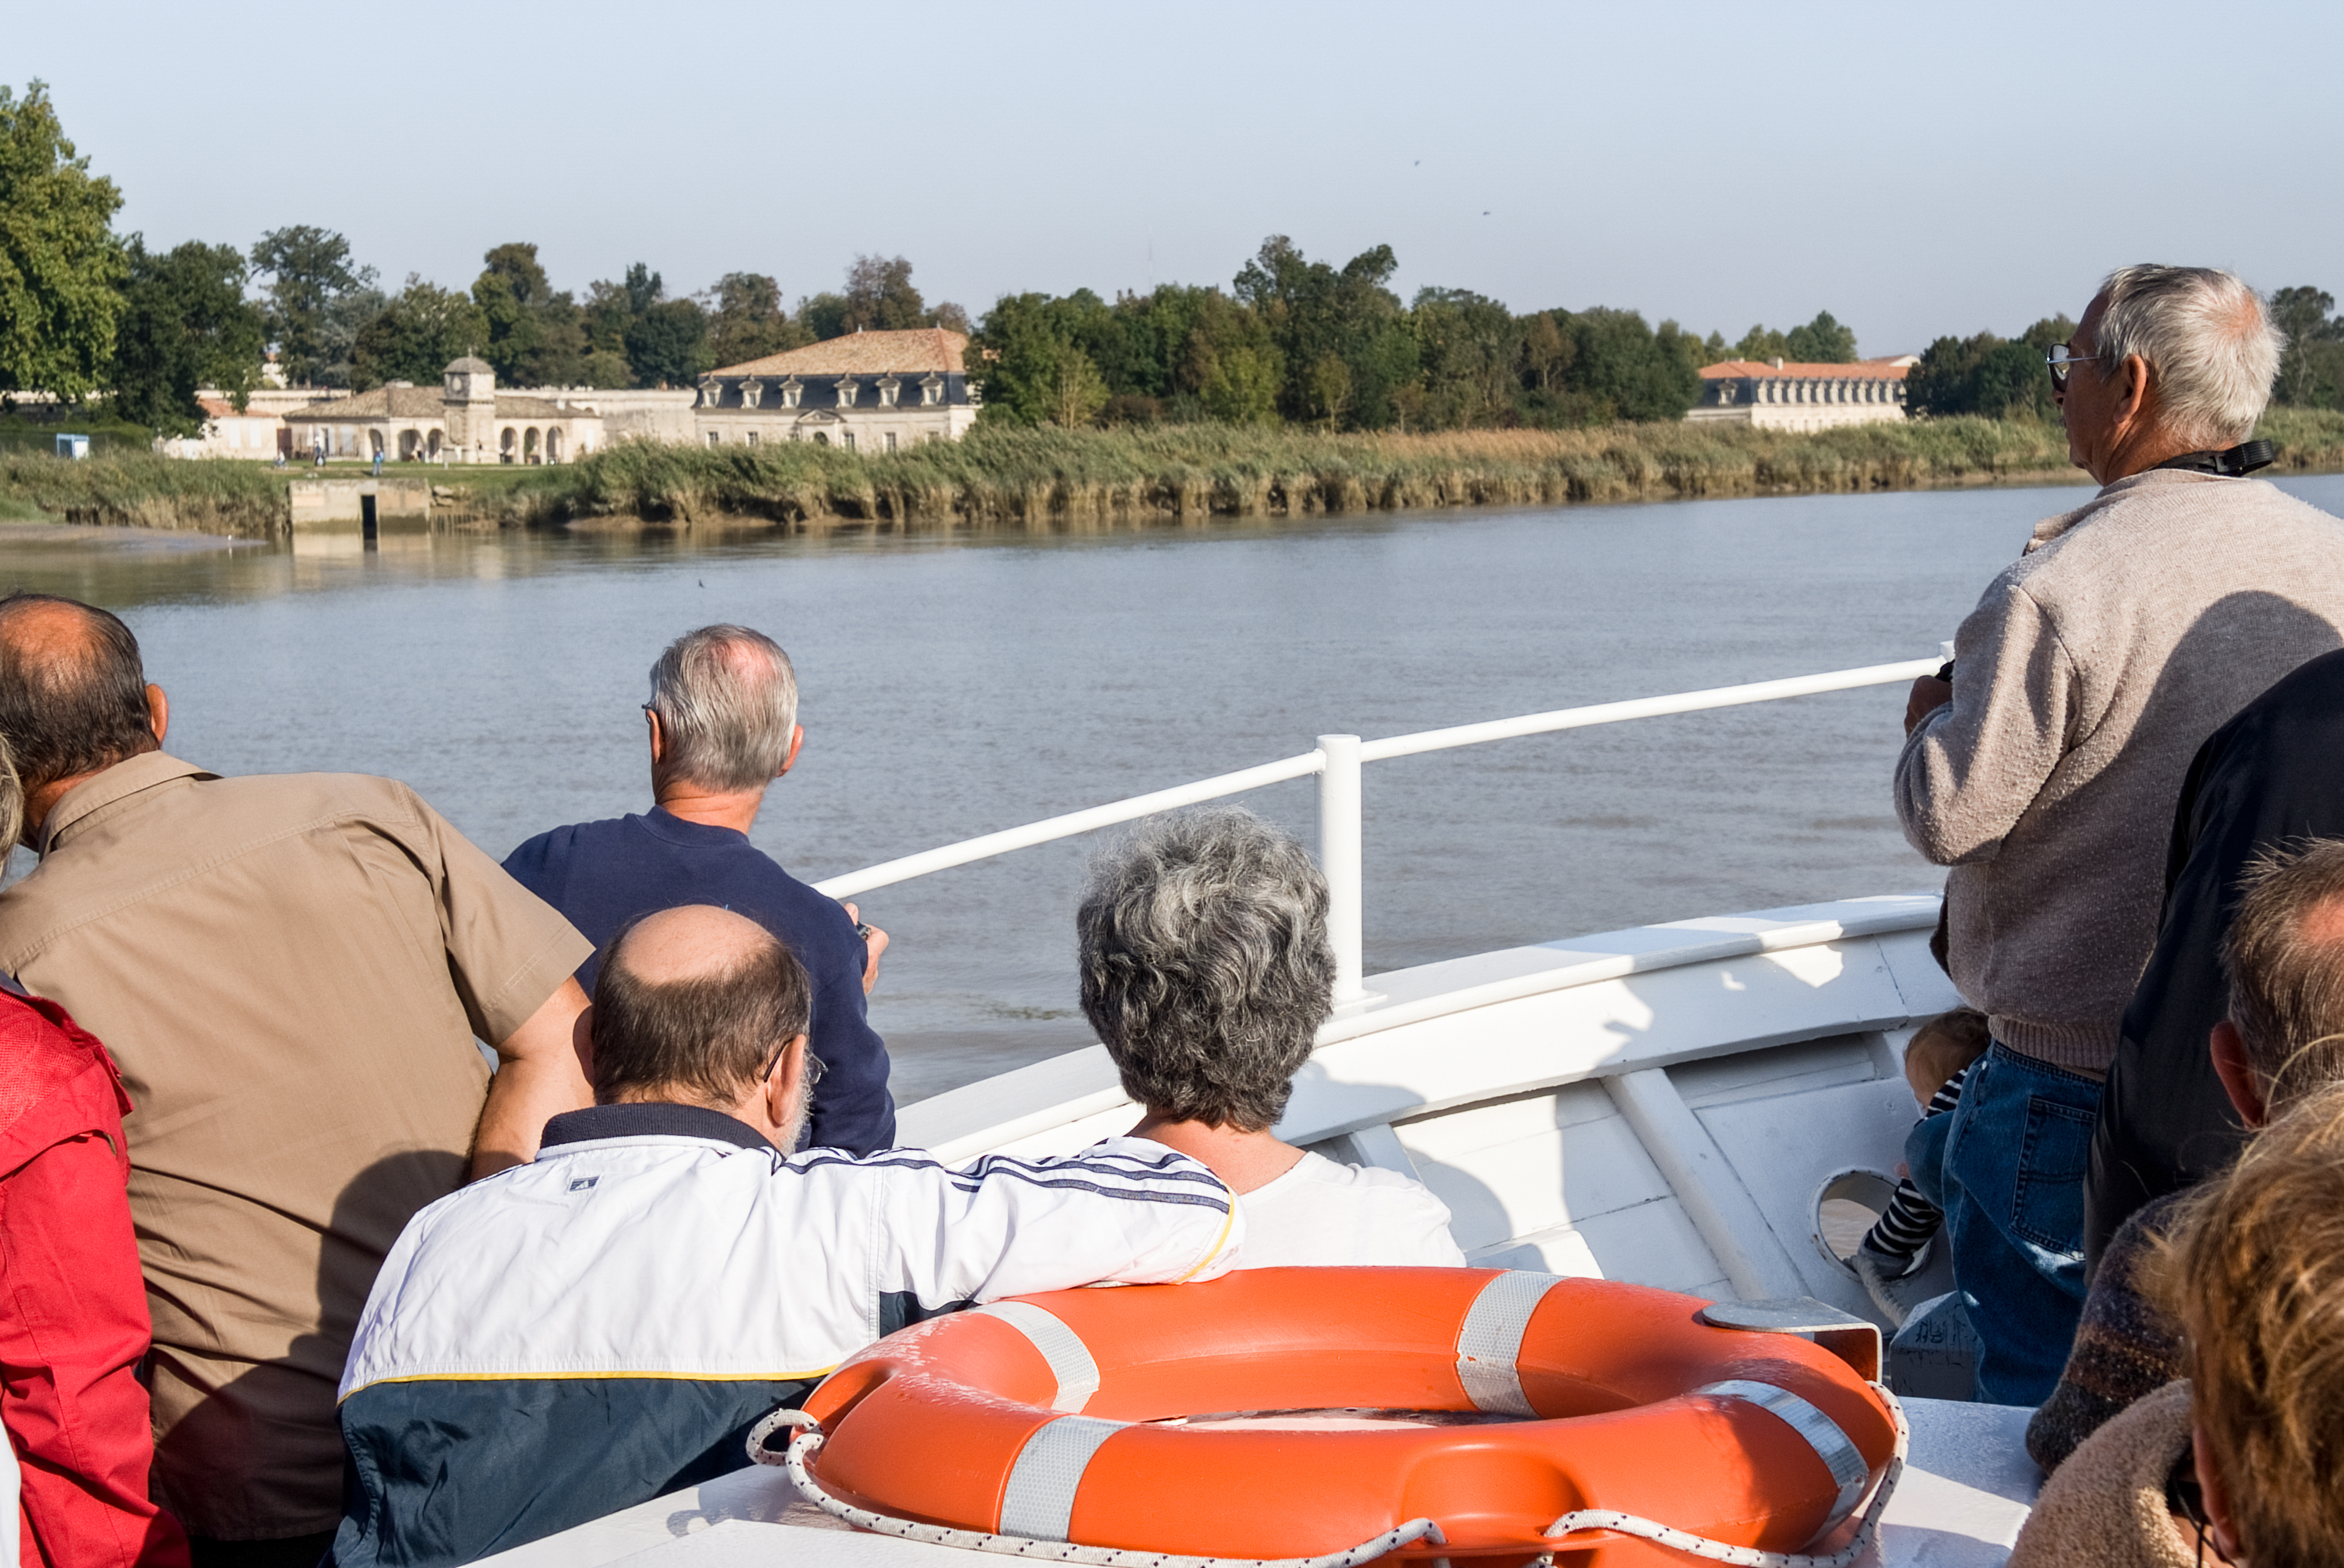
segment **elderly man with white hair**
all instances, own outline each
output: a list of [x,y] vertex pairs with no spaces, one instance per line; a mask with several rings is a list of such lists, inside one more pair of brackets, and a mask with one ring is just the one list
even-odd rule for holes
[[2071,340],[2047,356],[2074,461],[2102,486],[2086,505],[2039,523],[2020,558],[1995,578],[1955,635],[1957,674],[1915,683],[1894,789],[1906,838],[1947,873],[1947,965],[1963,996],[1990,1017],[1994,1045],[1967,1074],[1957,1111],[1917,1126],[1907,1147],[1915,1182],[1945,1209],[1955,1274],[1981,1341],[1977,1396],[1995,1402],[2036,1405],[2049,1393],[2069,1349],[2084,1293],[2083,1200],[2087,1151],[2125,1008],[2157,935],[2167,829],[2189,760],[2213,730],[2307,659],[2344,645],[2344,524],[2248,475],[2271,456],[2252,436],[2274,380],[2282,343],[2259,298],[2234,275],[2212,269],[2137,265],[2107,276]]

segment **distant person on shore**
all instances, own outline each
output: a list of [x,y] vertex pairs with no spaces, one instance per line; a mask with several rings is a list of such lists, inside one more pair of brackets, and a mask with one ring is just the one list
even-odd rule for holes
[[[803,739],[794,670],[773,640],[745,627],[720,623],[692,631],[667,647],[651,670],[646,719],[653,806],[645,813],[552,829],[519,846],[504,868],[600,945],[646,912],[693,904],[712,904],[746,914],[784,941],[813,978],[813,1051],[826,1069],[809,1119],[810,1144],[864,1153],[893,1146],[895,1131],[885,1046],[868,1022],[865,999],[887,941],[885,933],[858,924],[857,912],[796,879],[748,839],[769,786],[795,764]],[[576,977],[590,990],[595,983],[595,959],[590,955]]]
[[[149,1499],[153,1443],[149,1400],[136,1372],[151,1343],[151,1327],[129,1205],[122,1115],[129,1107],[116,1068],[102,1045],[56,1003],[32,998],[0,972],[0,1412],[10,1484],[0,1479],[0,1547],[19,1547],[25,1568],[188,1568],[187,1543],[178,1523]],[[7,747],[0,740],[0,845],[13,845],[21,825],[22,792]]]
[[605,948],[590,1018],[596,1107],[552,1120],[535,1163],[476,1183],[416,1216],[384,1266],[359,1327],[339,1405],[353,1465],[349,1507],[333,1551],[338,1568],[452,1568],[741,1467],[749,1428],[778,1406],[794,1406],[839,1362],[907,1323],[1002,1298],[1107,1282],[1176,1284],[1225,1274],[1246,1235],[1246,1219],[1220,1181],[1182,1153],[1135,1138],[1109,1139],[1056,1160],[988,1159],[955,1168],[909,1150],[856,1158],[818,1148],[791,1156],[820,1065],[808,1048],[810,981],[784,945],[759,923],[727,910],[690,906],[646,915]]
[[1463,1265],[1446,1206],[1418,1181],[1397,1171],[1340,1163],[1282,1142],[1272,1131],[1332,1006],[1334,962],[1327,934],[1328,886],[1298,842],[1242,809],[1220,806],[1152,820],[1101,857],[1092,869],[1077,916],[1081,1006],[1145,1114],[1129,1136],[1157,1141],[1201,1161],[1239,1194],[1248,1219],[1244,1266]]
[[[2236,917],[2228,928],[2218,961],[2228,1000],[2202,1050],[2240,1128],[2240,1147],[2299,1101],[2344,1081],[2344,839],[2329,839],[2274,850],[2241,869]],[[2187,1373],[2181,1329],[2161,1304],[2152,1283],[2162,1240],[2190,1194],[2180,1189],[2150,1201],[2130,1216],[2107,1246],[2090,1288],[2072,1352],[2058,1384],[2028,1425],[2027,1451],[2047,1473],[2055,1469],[2095,1430],[2154,1389]]]
[[[0,967],[107,1042],[128,1090],[129,1206],[137,1225],[156,1344],[148,1363],[157,1440],[156,1497],[189,1529],[196,1568],[308,1568],[323,1552],[340,1516],[344,1457],[334,1402],[352,1328],[380,1262],[409,1215],[474,1176],[529,1160],[547,1117],[590,1101],[572,1026],[586,1000],[571,976],[589,946],[557,913],[516,884],[402,783],[332,773],[222,779],[162,751],[171,712],[162,689],[146,682],[135,637],[114,615],[68,599],[19,593],[0,600],[0,730],[22,769],[35,871],[0,894]],[[492,1041],[500,1064],[492,1079],[474,1039]]]
[[2167,831],[2189,759],[2210,733],[2286,672],[2344,644],[2344,524],[2245,473],[2269,460],[2268,448],[2248,442],[2268,397],[2282,341],[2253,290],[2225,271],[2142,266],[2111,274],[2050,366],[2073,458],[2103,486],[2086,505],[2046,520],[1958,630],[1954,678],[1915,682],[1894,793],[1907,839],[1947,874],[1950,971],[1964,999],[1989,1016],[1995,1042],[1968,1076],[1946,1137],[1944,1203],[1955,1275],[1980,1338],[1977,1396],[1991,1402],[2038,1405],[2065,1361],[2084,1295],[2083,1187],[2092,1129],[2126,1007],[2155,942]]
[[2108,1076],[2086,1183],[2086,1252],[2094,1271],[2123,1223],[2143,1206],[2228,1168],[2248,1135],[2206,1048],[2209,1031],[2232,1013],[2222,957],[2248,867],[2312,838],[2344,838],[2344,651],[2315,658],[2260,695],[2204,743],[2189,770],[2170,829],[2164,910],[2155,950],[2124,1016],[2122,1038]]

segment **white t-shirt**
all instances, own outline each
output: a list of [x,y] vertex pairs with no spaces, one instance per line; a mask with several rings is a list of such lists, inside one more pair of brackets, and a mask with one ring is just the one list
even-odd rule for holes
[[1450,1211],[1423,1184],[1390,1171],[1340,1163],[1307,1151],[1293,1168],[1267,1184],[1239,1197],[1248,1221],[1238,1269],[1285,1266],[1462,1266],[1466,1260],[1449,1231]]

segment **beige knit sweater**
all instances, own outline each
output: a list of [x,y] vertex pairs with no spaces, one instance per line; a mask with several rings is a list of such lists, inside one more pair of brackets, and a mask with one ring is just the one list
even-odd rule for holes
[[2195,1533],[2186,1541],[2168,1510],[2165,1483],[2177,1459],[2190,1444],[2192,1424],[2189,1382],[2174,1382],[2142,1400],[2103,1426],[2052,1474],[2006,1560],[2009,1568],[2070,1568],[2088,1563],[2099,1568],[2190,1568],[2197,1559]]
[[2086,506],[2039,524],[2024,556],[1992,583],[1957,633],[1954,696],[1908,736],[1894,775],[1897,809],[1908,840],[1933,861],[1951,867],[1946,887],[1952,976],[1963,996],[1989,1015],[1995,1039],[2015,1050],[2066,1068],[2101,1073],[2115,1054],[2122,1013],[2155,942],[2167,843],[2180,786],[2198,746],[2244,705],[2304,661],[2344,645],[2344,523],[2260,481],[2156,469],[2108,485]]

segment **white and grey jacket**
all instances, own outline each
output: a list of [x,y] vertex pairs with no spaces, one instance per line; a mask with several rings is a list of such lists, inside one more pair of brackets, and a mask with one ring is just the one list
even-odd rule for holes
[[718,1112],[678,1105],[619,1105],[553,1118],[536,1161],[469,1186],[417,1213],[388,1256],[359,1323],[340,1388],[340,1421],[354,1468],[333,1555],[339,1568],[430,1568],[474,1560],[740,1466],[746,1428],[878,1337],[915,1321],[985,1301],[1100,1282],[1157,1283],[1216,1278],[1235,1264],[1245,1221],[1226,1187],[1202,1165],[1156,1142],[1116,1138],[1058,1160],[986,1159],[951,1168],[915,1150],[852,1157],[822,1149],[785,1157],[747,1126]]

